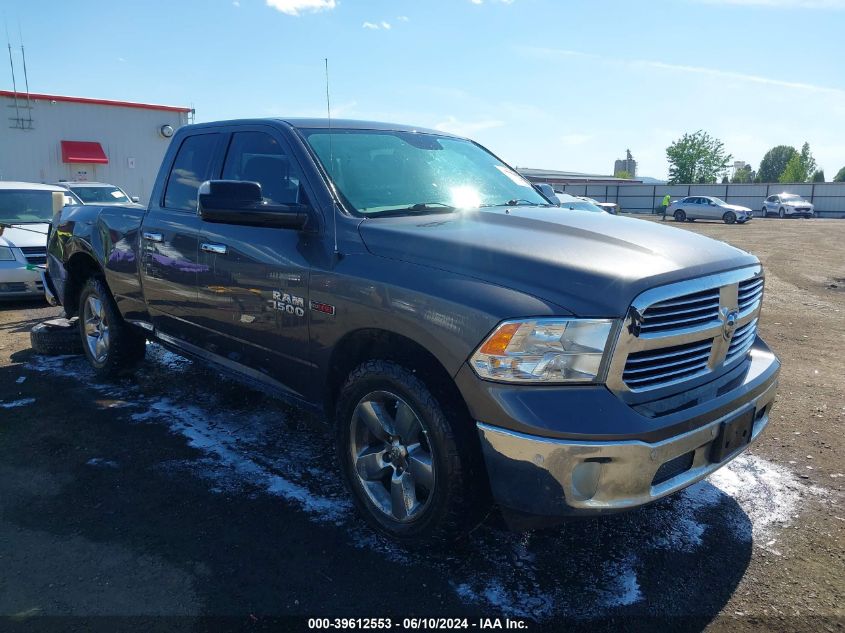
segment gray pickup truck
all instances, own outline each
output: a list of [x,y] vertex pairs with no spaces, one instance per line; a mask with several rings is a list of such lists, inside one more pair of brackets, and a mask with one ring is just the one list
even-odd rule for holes
[[48,248],[47,291],[79,320],[84,351],[101,377],[132,372],[150,339],[316,411],[336,436],[336,453],[314,459],[335,462],[363,516],[377,529],[399,540],[420,541],[468,532],[495,502],[513,526],[528,526],[573,515],[597,515],[641,506],[699,481],[743,451],[768,425],[780,363],[756,333],[765,283],[759,261],[748,253],[687,231],[601,213],[573,212],[553,205],[514,170],[475,142],[441,132],[370,122],[265,119],[184,126],[173,138],[146,209],[134,205],[67,207],[54,217]]

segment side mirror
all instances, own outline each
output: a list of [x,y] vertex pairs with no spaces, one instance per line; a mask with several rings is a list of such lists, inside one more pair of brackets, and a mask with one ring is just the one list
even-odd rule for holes
[[138,196],[133,196],[130,198],[133,203],[139,203],[140,201],[140,197]]
[[263,201],[260,184],[256,182],[223,180],[205,181],[200,187],[198,193],[198,213],[203,220],[216,223],[250,226],[259,226],[300,230],[305,229],[310,213],[310,207],[301,203],[281,204],[267,204]]

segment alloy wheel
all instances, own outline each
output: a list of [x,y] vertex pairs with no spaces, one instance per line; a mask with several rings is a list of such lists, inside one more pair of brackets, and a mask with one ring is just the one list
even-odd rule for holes
[[432,499],[436,478],[433,455],[424,424],[413,408],[397,395],[386,391],[375,391],[364,396],[355,408],[350,423],[350,451],[352,464],[360,484],[369,499],[378,511],[397,522],[408,523],[420,517]]
[[90,356],[98,363],[104,363],[108,356],[110,340],[109,335],[109,326],[102,299],[94,295],[90,295],[84,303],[83,317],[85,340]]

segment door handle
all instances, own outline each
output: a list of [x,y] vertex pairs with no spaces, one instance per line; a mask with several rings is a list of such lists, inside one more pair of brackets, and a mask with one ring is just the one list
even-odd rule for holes
[[211,243],[201,243],[201,251],[217,254],[227,254],[227,246],[223,244]]
[[161,233],[148,232],[144,231],[143,234],[143,238],[148,241],[155,242],[163,242],[163,237]]

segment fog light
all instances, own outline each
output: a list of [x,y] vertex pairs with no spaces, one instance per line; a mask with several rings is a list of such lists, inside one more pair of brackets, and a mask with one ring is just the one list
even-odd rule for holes
[[602,466],[600,462],[582,462],[575,467],[572,472],[572,488],[576,500],[583,501],[590,499],[596,494],[599,482]]

